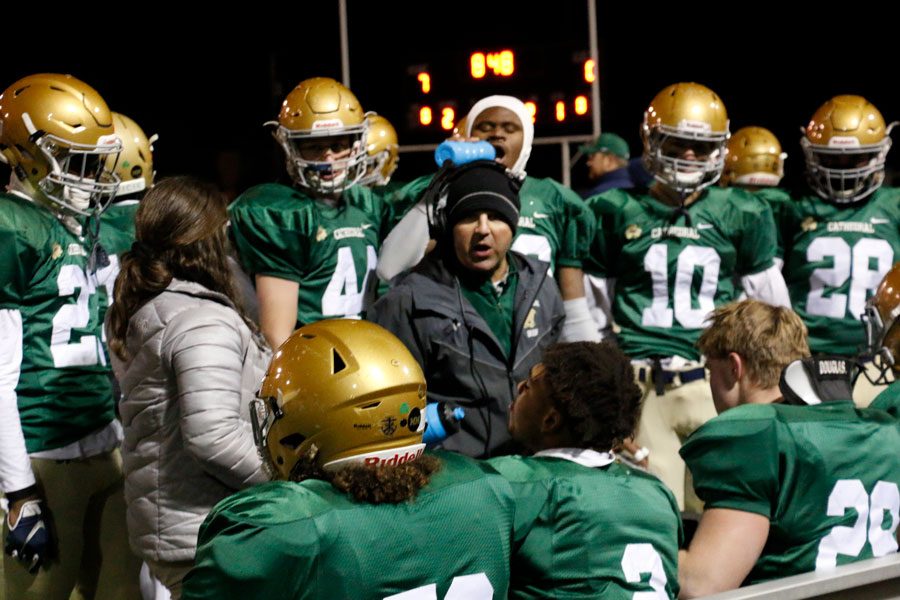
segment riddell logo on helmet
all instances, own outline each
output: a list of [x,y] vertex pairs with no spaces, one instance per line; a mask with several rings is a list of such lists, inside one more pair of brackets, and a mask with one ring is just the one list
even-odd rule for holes
[[423,452],[421,448],[415,451],[405,452],[402,454],[396,453],[392,456],[388,458],[384,458],[376,456],[365,457],[364,461],[365,465],[372,466],[398,465],[413,461],[419,458]]
[[678,128],[690,131],[694,131],[709,132],[711,128],[710,124],[702,121],[696,121],[686,119],[679,121]]
[[841,147],[856,147],[860,146],[860,142],[856,137],[850,136],[834,136],[829,140],[828,145],[834,147],[834,146]]
[[312,128],[313,130],[330,129],[340,128],[344,126],[340,119],[328,119],[326,120],[319,120],[314,122]]

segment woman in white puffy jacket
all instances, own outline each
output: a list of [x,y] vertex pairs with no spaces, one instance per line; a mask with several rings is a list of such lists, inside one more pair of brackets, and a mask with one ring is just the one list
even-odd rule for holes
[[128,531],[131,548],[148,563],[151,572],[171,590],[173,598],[180,597],[181,581],[193,565],[199,527],[212,506],[233,492],[268,479],[255,447],[249,421],[249,405],[270,358],[270,352],[255,326],[244,316],[227,262],[226,202],[215,187],[191,178],[177,177],[160,181],[141,202],[135,218],[136,239],[129,253],[124,253],[106,326],[114,369],[123,393],[120,409],[125,435],[123,446]]

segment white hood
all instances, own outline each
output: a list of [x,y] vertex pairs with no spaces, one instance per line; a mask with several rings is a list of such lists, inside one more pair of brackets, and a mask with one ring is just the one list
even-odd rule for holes
[[531,153],[534,136],[534,127],[530,115],[521,101],[515,97],[503,95],[493,95],[484,98],[475,103],[466,117],[466,136],[470,138],[473,125],[478,115],[490,108],[499,107],[510,110],[518,116],[523,128],[523,142],[521,152],[511,170],[516,177],[524,178],[526,174],[525,167]]

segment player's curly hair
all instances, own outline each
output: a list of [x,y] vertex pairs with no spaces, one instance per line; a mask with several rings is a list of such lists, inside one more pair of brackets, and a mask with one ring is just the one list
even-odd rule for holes
[[358,464],[345,466],[335,472],[327,471],[316,465],[312,457],[300,457],[290,475],[291,481],[302,481],[306,479],[318,479],[330,482],[335,488],[352,496],[356,501],[377,504],[385,503],[394,504],[414,499],[420,490],[429,483],[431,476],[441,468],[441,461],[437,457],[425,453],[415,460],[398,465],[387,465],[371,466]]
[[634,380],[634,372],[629,358],[620,350],[610,343],[575,342],[553,344],[543,353],[542,362],[544,368],[543,377],[552,401],[563,417],[566,425],[575,436],[578,446],[605,452],[617,447],[624,439],[633,435],[640,415],[642,395]]
[[225,229],[228,218],[226,199],[213,185],[191,177],[180,176],[164,179],[155,185],[142,200],[135,217],[136,240],[129,251],[122,256],[120,272],[115,284],[114,301],[109,311],[109,348],[122,359],[127,360],[126,338],[129,320],[140,307],[165,290],[173,278],[199,283],[209,289],[224,294],[233,302],[241,315],[245,316],[227,261],[228,243]]

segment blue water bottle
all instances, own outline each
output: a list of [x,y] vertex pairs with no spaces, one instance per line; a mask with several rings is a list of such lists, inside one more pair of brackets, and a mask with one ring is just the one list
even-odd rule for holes
[[483,141],[472,142],[466,141],[451,141],[447,140],[439,144],[435,151],[435,161],[439,167],[443,166],[445,162],[449,160],[453,165],[458,166],[478,160],[494,160],[496,156],[496,152],[494,148],[490,143]]

